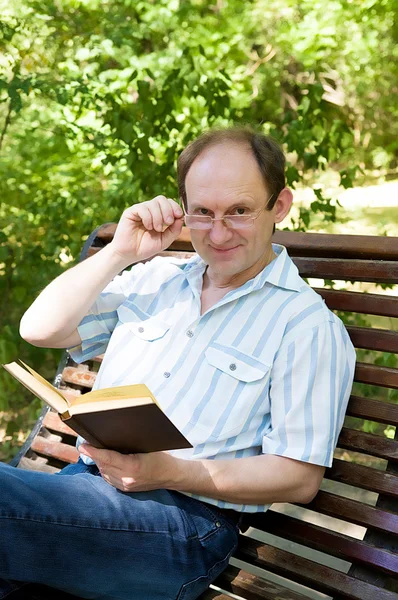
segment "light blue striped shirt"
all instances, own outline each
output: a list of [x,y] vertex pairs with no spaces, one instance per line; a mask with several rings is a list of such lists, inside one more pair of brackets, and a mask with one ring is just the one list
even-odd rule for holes
[[[83,344],[70,350],[73,360],[81,362],[106,352],[93,389],[141,382],[146,384],[168,416],[193,445],[192,449],[171,451],[173,455],[186,459],[233,459],[265,454],[272,454],[330,467],[351,390],[355,363],[355,351],[341,320],[328,309],[323,300],[300,276],[284,247],[274,244],[275,259],[254,278],[228,293],[202,315],[200,298],[205,264],[198,255],[189,260],[161,257],[136,265],[115,278],[104,290],[78,328]],[[241,505],[189,494],[220,507],[249,512],[264,512],[270,505]]]

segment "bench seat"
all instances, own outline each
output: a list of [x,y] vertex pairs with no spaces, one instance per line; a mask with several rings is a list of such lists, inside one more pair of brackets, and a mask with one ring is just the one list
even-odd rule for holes
[[[327,469],[319,494],[308,504],[274,504],[267,513],[250,515],[250,529],[240,536],[238,548],[228,568],[200,599],[230,600],[231,595],[248,600],[298,600],[331,597],[337,600],[398,600],[398,391],[398,347],[398,303],[396,287],[398,280],[398,238],[276,232],[274,239],[285,246],[301,273],[324,299],[330,309],[347,318],[347,331],[361,355],[356,367],[354,389],[349,402],[346,419],[339,438],[332,467]],[[78,456],[75,446],[76,434],[53,412],[44,408],[33,431],[12,463],[22,468],[55,472],[68,463],[77,462]],[[77,366],[65,351],[53,383],[71,396],[91,390],[103,356]],[[83,249],[81,260],[99,251],[112,239],[116,224],[107,224],[92,232]],[[163,255],[191,256],[193,251],[188,231],[184,229],[181,235]],[[384,365],[381,353],[390,353],[391,359]],[[325,288],[322,280],[338,282]],[[380,284],[389,289],[380,294]],[[358,323],[357,315],[362,315],[363,322]]]

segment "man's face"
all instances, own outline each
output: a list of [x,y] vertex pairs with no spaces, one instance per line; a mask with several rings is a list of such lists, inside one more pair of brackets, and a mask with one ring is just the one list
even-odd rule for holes
[[185,183],[187,196],[187,210],[189,214],[207,215],[218,219],[226,215],[253,213],[262,209],[251,228],[234,230],[226,227],[222,221],[215,221],[211,230],[191,230],[191,240],[196,251],[209,266],[212,273],[227,279],[249,270],[262,270],[265,259],[269,253],[275,218],[275,208],[271,211],[264,210],[270,195],[258,166],[248,146],[235,144],[220,144],[207,149],[196,158],[188,172]]

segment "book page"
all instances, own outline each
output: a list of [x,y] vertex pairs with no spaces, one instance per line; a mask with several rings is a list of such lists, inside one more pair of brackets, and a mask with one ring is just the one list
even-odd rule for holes
[[61,394],[59,394],[55,388],[46,382],[47,386],[29,372],[22,367],[18,363],[14,362],[2,366],[31,392],[58,412],[62,413],[66,412],[68,408],[68,404]]
[[136,385],[121,386],[117,386],[109,388],[105,388],[89,392],[77,398],[72,403],[73,406],[87,402],[117,400],[129,400],[137,398],[147,398],[148,401],[158,404],[156,400],[146,385],[142,384],[134,384]]
[[75,404],[68,409],[69,416],[98,412],[111,411],[121,409],[147,405],[153,405],[151,398],[147,397],[133,399],[129,398],[116,399],[113,397],[110,399],[102,398],[100,401],[96,400],[92,402],[88,401]]
[[22,364],[24,368],[28,370],[37,380],[41,382],[45,385],[50,389],[54,391],[60,395],[62,399],[64,399],[69,405],[69,402],[67,398],[65,398],[61,391],[56,388],[51,384],[43,377],[33,369],[25,363],[22,360],[18,359],[20,364]]

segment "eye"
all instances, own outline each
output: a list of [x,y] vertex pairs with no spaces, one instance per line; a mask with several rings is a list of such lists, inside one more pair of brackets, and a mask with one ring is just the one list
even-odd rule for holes
[[204,208],[199,208],[198,210],[198,214],[203,215],[208,215],[209,212],[208,209]]
[[235,214],[238,215],[244,215],[249,213],[249,210],[247,208],[243,207],[236,207],[234,210]]

